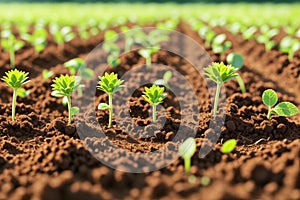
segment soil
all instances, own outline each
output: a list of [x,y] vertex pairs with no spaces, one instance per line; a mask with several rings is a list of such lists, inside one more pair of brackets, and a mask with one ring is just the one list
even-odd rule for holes
[[[108,112],[95,110],[99,102],[107,102],[108,96],[102,92],[94,90],[94,106],[80,105],[86,110],[75,118],[79,123],[84,122],[85,126],[76,128],[75,124],[67,125],[67,109],[62,104],[62,100],[51,96],[51,80],[43,80],[41,72],[47,68],[55,73],[53,77],[69,71],[61,65],[66,61],[75,57],[85,57],[103,38],[103,33],[84,41],[78,37],[64,45],[63,49],[57,47],[49,37],[49,44],[43,52],[35,54],[30,46],[17,52],[16,67],[29,72],[31,81],[24,88],[32,90],[28,98],[18,98],[16,121],[11,121],[11,91],[0,81],[0,150],[0,199],[142,199],[300,199],[300,193],[300,119],[298,115],[289,118],[274,116],[268,121],[266,117],[267,109],[262,103],[261,95],[264,90],[271,88],[278,91],[279,101],[291,101],[300,108],[299,82],[300,56],[299,51],[290,63],[286,55],[276,50],[265,52],[264,47],[253,41],[246,41],[239,35],[234,35],[219,26],[215,31],[225,33],[234,46],[225,54],[232,52],[241,52],[246,62],[239,72],[246,85],[247,93],[242,94],[236,81],[232,80],[226,83],[225,124],[221,127],[220,138],[209,154],[203,158],[199,159],[199,150],[201,145],[208,141],[204,138],[214,132],[209,126],[211,115],[211,102],[205,80],[195,72],[195,68],[185,59],[172,53],[160,51],[153,56],[152,61],[159,64],[152,68],[152,73],[140,74],[127,84],[123,92],[134,91],[125,105],[123,95],[115,96],[114,107],[115,114],[112,128],[107,128]],[[183,73],[184,79],[172,78],[169,83],[177,91],[189,92],[183,81],[188,81],[196,94],[197,104],[193,103],[192,95],[179,96],[171,91],[167,90],[168,96],[158,111],[158,123],[153,125],[149,114],[150,106],[142,98],[143,87],[136,88],[136,83],[142,80],[150,80],[154,77],[162,76],[164,69],[159,65],[168,65],[176,72]],[[194,130],[196,135],[197,151],[192,159],[191,174],[196,177],[185,175],[183,161],[174,151],[182,139],[191,135]],[[139,66],[146,61],[135,51],[121,56],[121,64],[116,68],[110,68],[108,72],[113,71],[123,75],[130,70],[140,70]],[[202,45],[204,41],[185,23],[180,23],[177,30],[189,36]],[[232,138],[239,140],[236,148],[231,154],[223,154],[220,150],[223,142]],[[2,52],[0,56],[0,78],[9,68],[9,56]],[[129,157],[133,154],[140,155],[157,151],[166,148],[166,156],[160,157],[151,156],[139,157]],[[207,50],[213,61],[225,61],[225,57],[215,54],[208,47]],[[144,164],[140,174],[124,172]],[[174,161],[161,169],[150,172],[152,168],[163,165],[164,160]],[[184,52],[197,55],[192,46],[183,46]],[[111,163],[123,171],[112,169],[96,159]],[[80,100],[88,100],[88,96],[74,97],[75,101]],[[83,140],[80,131],[83,128],[88,131]],[[87,88],[93,86],[92,81],[86,84]],[[113,145],[120,148],[115,151],[111,150]],[[199,109],[199,114],[190,114],[195,110]],[[128,112],[133,123],[128,123]],[[93,155],[87,149],[93,147]],[[186,115],[188,120],[182,125]],[[179,134],[179,126],[184,135]],[[148,166],[151,161],[156,166]],[[96,134],[103,131],[102,137]],[[102,69],[100,65],[95,71]]]

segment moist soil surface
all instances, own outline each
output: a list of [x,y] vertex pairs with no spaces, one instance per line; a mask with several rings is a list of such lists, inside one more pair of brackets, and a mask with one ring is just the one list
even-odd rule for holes
[[[0,86],[0,150],[0,199],[131,199],[300,199],[300,176],[299,172],[300,160],[300,120],[299,115],[287,118],[274,115],[269,121],[266,117],[267,108],[262,102],[261,97],[263,90],[271,88],[278,92],[279,101],[291,101],[299,107],[300,103],[300,52],[296,53],[294,59],[290,62],[286,55],[275,49],[268,52],[264,51],[264,47],[253,41],[246,41],[239,35],[234,35],[220,27],[214,31],[226,34],[233,46],[226,54],[233,52],[240,52],[245,60],[244,66],[239,72],[246,85],[247,93],[242,94],[236,81],[232,80],[225,84],[226,94],[221,111],[225,117],[224,124],[217,124],[211,128],[211,97],[204,79],[187,60],[175,54],[162,50],[153,55],[152,60],[156,64],[150,69],[151,73],[138,73],[133,81],[128,81],[123,93],[114,96],[114,118],[112,128],[107,128],[108,112],[96,110],[96,106],[101,102],[108,102],[108,96],[100,91],[93,90],[93,106],[80,103],[89,100],[87,96],[73,98],[85,111],[75,117],[74,121],[85,126],[67,125],[67,108],[62,105],[62,100],[51,96],[51,80],[43,80],[42,69],[54,71],[54,77],[69,71],[62,66],[64,62],[76,57],[85,58],[91,50],[103,40],[103,33],[86,40],[75,38],[61,49],[48,37],[49,44],[44,51],[39,54],[34,53],[33,48],[28,46],[17,52],[16,59],[17,68],[29,72],[31,81],[24,88],[32,90],[27,98],[18,98],[16,121],[11,120],[11,109],[12,91],[1,81]],[[144,80],[151,80],[155,77],[161,77],[166,70],[162,65],[170,66],[174,73],[181,73],[183,77],[173,76],[168,85],[179,94],[166,89],[168,95],[163,104],[158,108],[158,123],[153,125],[150,111],[152,107],[142,98],[143,86],[152,86],[148,83],[141,85],[134,84]],[[185,174],[182,158],[175,151],[180,141],[189,136],[195,136],[198,149],[192,159],[191,176]],[[121,64],[115,68],[108,68],[108,72],[116,72],[121,76],[132,70],[139,71],[146,60],[134,51],[121,56]],[[217,126],[220,130],[220,137],[208,155],[199,159],[199,149],[213,133]],[[204,46],[204,42],[188,24],[180,23],[176,30],[187,35]],[[221,153],[222,142],[232,138],[237,139],[238,144],[235,150],[228,154]],[[9,56],[2,51],[0,59],[0,77],[9,69]],[[225,61],[225,57],[214,53],[208,47],[207,50],[213,61]],[[183,46],[184,52],[197,55],[192,46]],[[165,154],[160,157],[150,154],[164,148]],[[140,173],[130,173],[126,172],[141,166]],[[194,92],[190,94],[184,81],[187,81]],[[91,81],[86,84],[87,89],[96,84]],[[113,162],[112,167],[120,169],[119,171],[104,164]],[[122,95],[132,91],[127,99]],[[164,166],[166,160],[173,161]],[[81,130],[89,130],[83,134]],[[200,112],[194,114],[195,109]]]

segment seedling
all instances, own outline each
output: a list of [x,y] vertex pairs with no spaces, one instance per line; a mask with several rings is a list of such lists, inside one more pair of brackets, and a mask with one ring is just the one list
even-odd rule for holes
[[296,39],[295,39],[290,36],[287,36],[283,38],[280,43],[279,48],[282,52],[287,53],[288,53],[288,58],[291,62],[294,56],[294,53],[300,49],[300,42]]
[[195,154],[196,150],[196,143],[194,138],[190,137],[189,136],[179,147],[179,155],[183,157],[184,161],[185,172],[188,174],[190,173],[191,161],[192,156]]
[[170,71],[166,71],[164,74],[162,79],[159,79],[154,82],[155,85],[159,85],[164,86],[168,89],[170,89],[170,87],[168,83],[169,81],[172,77],[172,72]]
[[157,122],[156,115],[156,111],[157,105],[161,104],[165,98],[166,96],[166,94],[164,92],[164,87],[160,87],[156,85],[152,85],[152,87],[151,88],[145,87],[145,92],[142,93],[145,95],[142,95],[147,102],[152,106],[152,114],[153,122],[155,123]]
[[[227,63],[232,65],[232,66],[238,70],[242,68],[244,62],[243,58],[240,54],[236,53],[232,53],[228,54],[228,55],[226,59]],[[236,78],[240,87],[240,88],[242,92],[242,93],[246,93],[246,90],[245,85],[242,79],[238,73],[238,76]]]
[[125,81],[117,78],[117,74],[114,74],[113,71],[110,75],[106,72],[104,76],[100,77],[99,75],[99,86],[97,87],[98,89],[103,91],[108,94],[109,98],[109,104],[104,103],[100,103],[98,106],[98,109],[103,110],[109,109],[109,122],[108,127],[111,127],[112,123],[113,109],[113,105],[112,100],[113,94],[121,90],[125,86],[121,84]]
[[17,40],[11,31],[7,30],[3,31],[2,30],[1,37],[2,35],[1,41],[1,45],[3,49],[9,53],[10,59],[10,65],[13,70],[15,67],[15,52],[20,49],[24,46],[24,42],[20,40]]
[[266,45],[265,46],[266,51],[268,51],[275,47],[276,43],[275,41],[271,39],[273,37],[279,33],[279,30],[275,28],[271,29],[267,25],[263,25],[260,29],[261,33],[261,35],[257,36],[257,39],[258,43]]
[[119,38],[117,33],[115,31],[109,30],[108,32],[107,30],[104,37],[103,50],[109,54],[109,55],[107,58],[107,63],[113,67],[115,67],[119,65],[121,61],[120,61],[119,57],[120,53],[120,49],[117,44],[115,44],[118,39]]
[[94,73],[93,70],[86,67],[85,62],[83,59],[79,58],[74,58],[64,63],[64,66],[70,70],[71,75],[80,75],[80,77],[85,78],[89,78],[93,77]]
[[150,47],[148,48],[140,49],[138,52],[140,55],[146,59],[146,64],[147,68],[150,68],[152,63],[151,59],[152,55],[158,51],[159,51],[159,47]]
[[235,149],[237,142],[235,139],[229,139],[231,140],[227,140],[222,146],[221,151],[226,154],[230,153]]
[[212,30],[206,26],[203,26],[203,27],[199,29],[198,33],[201,37],[201,38],[205,39],[205,47],[209,47],[211,44],[213,40],[216,36],[217,34]]
[[25,33],[22,34],[21,37],[23,39],[30,43],[34,48],[37,53],[41,51],[46,47],[47,43],[47,33],[45,29],[38,29],[34,31],[33,34]]
[[219,34],[221,35],[217,35],[214,39],[212,45],[212,49],[214,53],[220,53],[222,57],[224,55],[225,51],[229,49],[232,45],[233,44],[229,41],[225,41],[226,39],[226,35],[224,34]]
[[246,28],[247,29],[243,30],[242,35],[244,39],[248,40],[252,40],[254,37],[254,35],[257,30],[258,29],[254,26],[250,26],[252,27]]
[[52,34],[55,41],[62,50],[64,47],[64,42],[68,42],[75,38],[75,33],[73,33],[71,27],[67,26],[65,26],[60,29],[58,25],[56,24],[51,24],[50,27],[50,33]]
[[211,65],[206,68],[204,68],[205,72],[205,75],[211,80],[217,84],[217,87],[215,97],[213,112],[213,116],[216,117],[218,106],[219,97],[220,93],[221,86],[226,82],[232,79],[237,77],[238,75],[236,72],[237,69],[230,65],[225,65],[222,61],[221,63],[213,62],[212,65]]
[[54,75],[54,72],[52,71],[50,71],[46,69],[45,68],[42,72],[43,78],[44,80],[48,80],[50,77]]
[[12,108],[12,121],[15,121],[15,112],[16,104],[18,93],[20,95],[19,90],[23,88],[21,87],[30,81],[29,79],[28,81],[28,73],[14,69],[4,73],[7,75],[2,78],[2,80],[7,83],[8,86],[13,89],[13,93]]
[[125,26],[124,25],[121,29],[124,34],[125,38],[125,52],[129,52],[131,48],[131,46],[135,44],[136,42],[137,44],[136,38],[138,38],[145,37],[145,33],[140,29],[136,28],[136,29],[129,30],[129,28]]
[[78,114],[79,112],[79,108],[77,107],[72,107],[71,100],[71,96],[72,94],[77,88],[82,87],[82,86],[78,80],[75,76],[64,75],[60,75],[60,77],[57,77],[53,80],[54,84],[50,85],[54,88],[52,88],[53,92],[52,91],[51,95],[59,98],[61,97],[65,97],[67,98],[68,110],[69,115],[68,116],[68,124],[71,124],[72,120],[72,116]]
[[[279,103],[275,106],[276,102],[277,104],[278,98],[277,94],[274,90],[270,89],[268,89],[264,91],[262,95],[262,100],[265,105],[268,106],[268,111],[267,118],[270,119],[272,114],[276,114],[280,116],[292,116],[298,114],[299,112],[298,108],[292,103],[288,102],[283,102]],[[273,107],[274,106],[276,107]]]

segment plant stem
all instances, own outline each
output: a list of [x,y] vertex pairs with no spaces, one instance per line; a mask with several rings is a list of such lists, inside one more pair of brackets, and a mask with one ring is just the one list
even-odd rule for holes
[[185,171],[188,175],[190,171],[191,162],[191,159],[189,158],[185,158],[184,161]]
[[153,122],[156,123],[157,122],[156,115],[156,105],[154,105],[152,106],[153,110],[152,114]]
[[246,91],[244,83],[241,77],[240,76],[239,74],[236,78],[240,88],[242,92],[242,93],[246,93]]
[[267,119],[270,119],[272,110],[270,106],[268,106],[268,110]]
[[218,107],[219,95],[220,95],[221,83],[217,83],[217,87],[215,97],[214,105],[214,109],[213,113],[214,119],[216,116]]
[[151,66],[151,56],[150,56],[146,58],[146,64],[147,68],[150,68]]
[[13,48],[12,47],[9,51],[10,57],[10,64],[12,69],[16,68],[15,67],[15,53]]
[[71,101],[71,97],[69,96],[67,96],[68,102],[68,114],[69,112],[68,120],[68,124],[71,124],[72,120],[72,110]]
[[112,117],[113,113],[112,100],[112,94],[109,94],[109,123],[108,127],[110,128],[112,124]]
[[13,92],[12,108],[12,121],[15,121],[15,114],[16,106],[17,94],[17,90],[16,88]]

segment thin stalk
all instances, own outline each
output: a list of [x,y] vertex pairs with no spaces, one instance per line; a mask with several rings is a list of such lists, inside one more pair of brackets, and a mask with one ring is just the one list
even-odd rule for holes
[[213,113],[214,119],[216,117],[218,106],[219,98],[221,86],[221,83],[217,83],[217,87],[215,97],[214,105],[214,109]]
[[146,64],[147,68],[150,68],[151,66],[151,56],[150,56],[146,58]]
[[156,123],[157,122],[156,115],[156,105],[154,105],[152,106],[153,110],[152,114],[153,122]]
[[108,127],[110,128],[112,124],[112,117],[113,113],[112,100],[112,94],[109,94],[109,123]]
[[71,124],[72,120],[72,110],[71,101],[71,97],[69,96],[67,96],[68,102],[68,111],[69,115],[68,120],[68,124]]
[[14,69],[15,67],[15,53],[13,48],[12,47],[9,51],[10,56],[10,60],[11,68]]
[[15,121],[15,114],[16,106],[17,94],[17,90],[14,90],[13,93],[12,108],[12,121]]
[[189,158],[185,158],[184,161],[185,171],[187,174],[190,173],[191,159]]
[[294,52],[290,51],[288,54],[288,58],[290,62],[291,61],[293,60]]
[[267,119],[270,119],[272,111],[272,110],[270,106],[268,106],[268,110]]
[[246,89],[243,81],[241,77],[240,76],[239,74],[236,78],[240,88],[242,92],[242,93],[246,93]]

